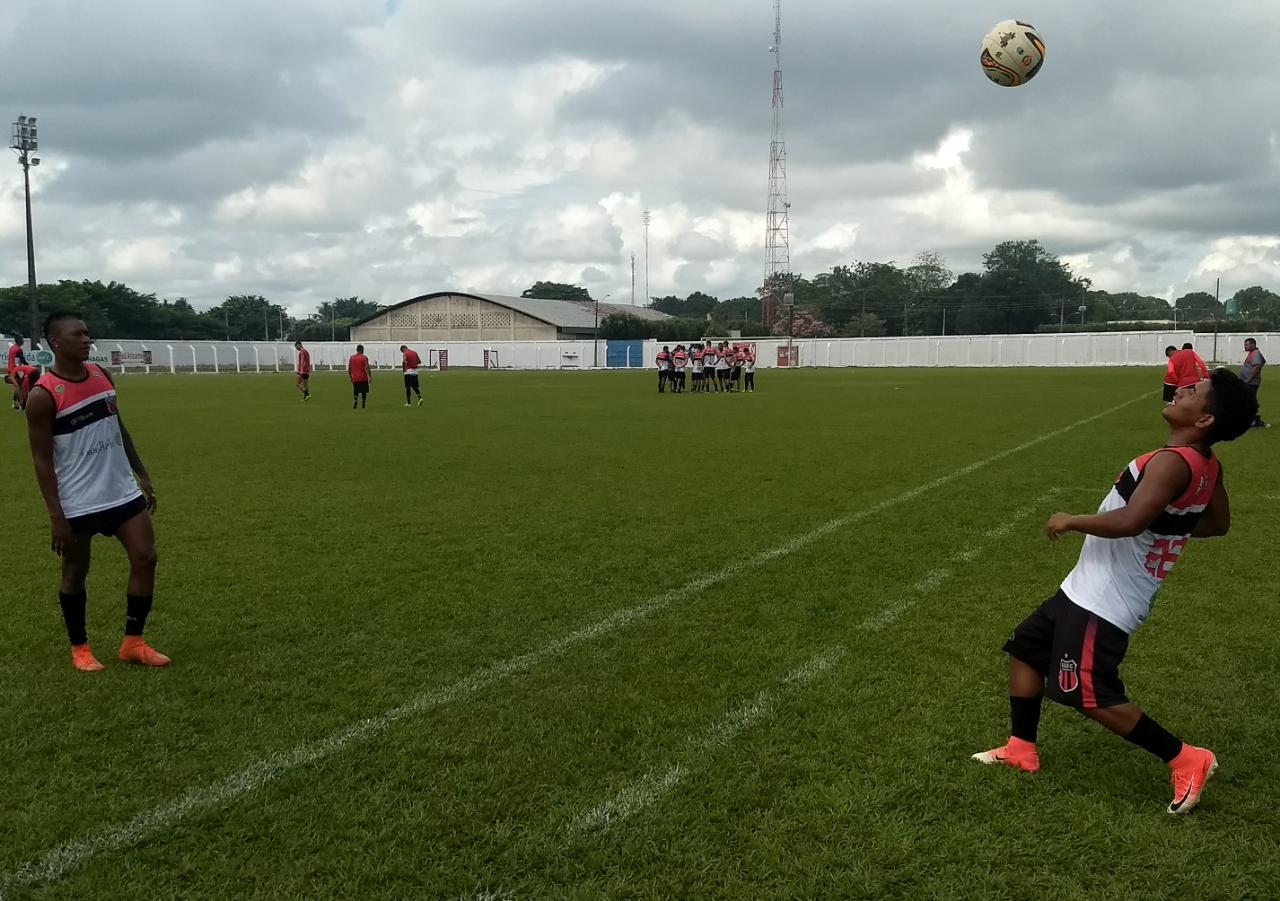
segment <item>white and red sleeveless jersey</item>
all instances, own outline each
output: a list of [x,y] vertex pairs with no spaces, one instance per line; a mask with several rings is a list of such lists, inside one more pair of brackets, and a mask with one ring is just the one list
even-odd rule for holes
[[141,495],[124,450],[117,409],[115,388],[102,369],[86,362],[87,378],[78,382],[64,380],[48,370],[37,382],[37,386],[47,391],[55,402],[55,419],[53,425],[54,465],[60,503],[67,519],[105,510],[128,503]]
[[1128,464],[1099,508],[1100,514],[1124,507],[1132,496],[1149,461],[1159,452],[1177,453],[1189,465],[1190,477],[1187,489],[1161,512],[1143,533],[1133,538],[1107,539],[1087,535],[1077,564],[1060,586],[1071,601],[1129,633],[1137,629],[1149,613],[1156,594],[1182,553],[1202,513],[1210,502],[1221,473],[1220,463],[1212,453],[1207,459],[1191,447],[1168,447],[1144,454]]

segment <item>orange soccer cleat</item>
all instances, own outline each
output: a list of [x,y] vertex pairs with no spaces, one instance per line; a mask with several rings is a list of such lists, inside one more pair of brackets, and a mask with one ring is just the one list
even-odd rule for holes
[[1010,737],[1008,741],[1004,746],[972,755],[972,759],[984,764],[1004,764],[1033,774],[1039,770],[1039,761],[1035,744],[1015,737]]
[[171,664],[170,658],[156,651],[144,642],[141,636],[126,636],[120,648],[119,659],[123,661],[153,667],[165,667]]
[[1173,799],[1167,810],[1169,814],[1185,814],[1191,811],[1197,804],[1205,784],[1217,768],[1216,756],[1207,749],[1184,744],[1181,752],[1169,764],[1173,789]]
[[71,654],[73,666],[81,672],[97,672],[106,669],[94,656],[89,644],[87,642],[80,645],[72,645]]

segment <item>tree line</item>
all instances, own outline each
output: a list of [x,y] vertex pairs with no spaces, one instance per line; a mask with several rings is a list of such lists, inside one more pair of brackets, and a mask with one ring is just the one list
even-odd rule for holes
[[[1001,242],[983,256],[983,270],[953,275],[941,254],[926,251],[904,266],[892,261],[852,262],[809,277],[796,273],[778,276],[757,288],[754,294],[724,299],[702,292],[652,297],[647,305],[674,318],[657,322],[623,314],[602,318],[601,337],[683,340],[735,330],[748,337],[791,334],[800,337],[1023,333],[1039,331],[1120,328],[1139,323],[1173,323],[1199,329],[1230,321],[1234,329],[1266,331],[1280,323],[1280,295],[1262,286],[1245,287],[1223,303],[1206,291],[1189,292],[1170,303],[1163,298],[1129,292],[1112,293],[1096,289],[1036,240]],[[65,280],[36,287],[40,316],[59,309],[80,310],[94,335],[145,340],[349,340],[351,325],[386,308],[357,296],[323,301],[312,314],[297,318],[261,295],[235,295],[208,309],[196,311],[186,298],[169,299],[141,293],[119,282]],[[0,332],[25,334],[29,329],[27,286],[0,289]],[[594,298],[583,286],[537,280],[521,296],[591,302]],[[795,303],[789,309],[780,301],[789,294]]]
[[[57,283],[37,285],[36,299],[40,319],[56,310],[80,311],[93,335],[144,340],[215,340],[256,341],[349,339],[351,324],[379,312],[384,306],[356,297],[338,298],[320,303],[313,315],[293,318],[283,307],[257,295],[232,295],[214,307],[197,311],[186,298],[162,299],[153,294],[144,294],[119,282],[61,280]],[[23,285],[0,289],[0,333],[25,335],[30,331],[29,289]]]

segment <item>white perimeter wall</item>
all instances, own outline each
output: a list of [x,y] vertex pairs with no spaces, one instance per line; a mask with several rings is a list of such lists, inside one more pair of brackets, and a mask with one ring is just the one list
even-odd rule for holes
[[[1243,338],[1255,337],[1268,360],[1280,361],[1280,333],[1220,333],[1215,343],[1212,333],[1196,334],[1184,331],[886,338],[794,339],[792,343],[800,367],[1025,367],[1158,366],[1164,363],[1164,347],[1192,341],[1205,359],[1232,365],[1243,361]],[[289,342],[159,342],[128,340],[104,340],[95,345],[95,358],[105,362],[113,350],[127,355],[126,368],[144,368],[138,359],[144,349],[152,352],[150,371],[293,371],[296,352]],[[412,345],[428,363],[435,363],[436,352],[447,349],[450,367],[482,367],[486,348],[494,353],[498,369],[588,369],[593,367],[594,341],[579,341],[479,342],[416,342]],[[306,345],[311,352],[313,368],[345,370],[347,358],[354,352],[355,342],[313,342]],[[365,342],[366,353],[377,368],[400,368],[399,342]],[[759,368],[776,368],[787,339],[740,339],[756,343]],[[644,367],[656,368],[655,356],[664,342],[646,341],[643,345]],[[607,341],[598,342],[599,364],[604,366]]]

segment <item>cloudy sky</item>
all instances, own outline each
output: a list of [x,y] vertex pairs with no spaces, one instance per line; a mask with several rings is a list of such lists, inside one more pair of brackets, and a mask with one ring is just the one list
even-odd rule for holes
[[[207,307],[234,293],[260,293],[303,314],[330,297],[357,294],[386,303],[444,287],[515,294],[539,278],[575,282],[616,301],[630,300],[630,257],[636,255],[638,302],[643,302],[645,262],[642,210],[651,209],[648,283],[652,295],[702,290],[725,297],[753,292],[763,273],[773,29],[772,0],[112,0],[15,0],[0,19],[0,114],[39,116],[42,164],[34,173],[38,277],[112,279]],[[908,260],[920,250],[941,250],[957,272],[981,266],[981,253],[1000,240],[1038,238],[1101,288],[1174,296],[1221,282],[1223,297],[1254,283],[1280,290],[1280,4],[1228,0],[1119,4],[1100,1],[784,0],[784,62],[794,270],[809,274],[852,260]],[[988,83],[976,63],[979,40],[994,22],[1015,16],[1036,24],[1049,46],[1045,68],[1031,85],[1005,90]],[[25,282],[20,168],[11,162],[0,170],[0,284]]]

